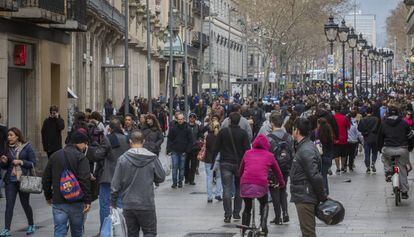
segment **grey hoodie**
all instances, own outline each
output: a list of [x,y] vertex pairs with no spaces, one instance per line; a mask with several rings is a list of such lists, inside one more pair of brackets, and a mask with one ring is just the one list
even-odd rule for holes
[[165,179],[165,172],[157,156],[144,148],[131,148],[118,159],[111,185],[111,206],[116,206],[118,197],[122,198],[123,209],[144,210],[155,210],[154,191],[153,183],[162,183]]

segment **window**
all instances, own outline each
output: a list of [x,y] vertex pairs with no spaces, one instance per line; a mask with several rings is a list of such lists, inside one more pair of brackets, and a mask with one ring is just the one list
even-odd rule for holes
[[249,65],[252,66],[254,65],[254,56],[252,53],[250,56],[250,61]]

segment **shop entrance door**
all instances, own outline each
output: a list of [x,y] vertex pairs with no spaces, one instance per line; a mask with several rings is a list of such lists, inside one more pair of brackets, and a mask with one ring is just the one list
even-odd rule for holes
[[20,129],[24,133],[22,134],[26,134],[26,82],[25,80],[26,76],[26,71],[23,69],[8,68],[8,117],[7,122],[8,120],[8,127],[16,127]]

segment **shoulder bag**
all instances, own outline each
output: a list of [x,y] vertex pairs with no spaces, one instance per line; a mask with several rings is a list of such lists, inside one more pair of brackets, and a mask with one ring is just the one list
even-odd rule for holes
[[41,177],[37,177],[36,174],[35,169],[33,164],[32,163],[32,168],[29,172],[28,175],[22,175],[20,178],[20,182],[19,189],[21,192],[38,194],[42,193],[42,179]]

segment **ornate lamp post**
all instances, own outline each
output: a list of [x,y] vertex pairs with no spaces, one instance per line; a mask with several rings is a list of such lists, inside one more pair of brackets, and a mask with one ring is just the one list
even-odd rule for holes
[[357,46],[358,40],[358,36],[355,32],[353,28],[351,28],[350,33],[348,36],[348,43],[352,53],[352,97],[355,98],[355,65],[354,50]]
[[365,60],[365,91],[367,94],[368,97],[368,61],[369,51],[371,47],[366,43],[365,44],[363,48],[363,53]]
[[342,44],[342,75],[343,83],[341,89],[343,94],[345,95],[345,81],[346,83],[345,74],[345,43],[349,42],[348,41],[349,27],[347,27],[344,18],[341,23],[341,25],[338,30],[338,36],[339,40]]
[[363,37],[362,32],[359,36],[357,43],[357,48],[360,54],[360,63],[359,70],[360,68],[359,77],[359,91],[358,95],[360,95],[361,94],[363,90],[362,85],[362,80],[363,76],[362,71],[362,66],[363,62],[362,59],[365,43],[366,45],[366,41]]
[[[338,24],[335,23],[334,20],[333,16],[330,16],[327,24],[325,24],[324,28],[325,34],[327,39],[330,44],[330,55],[333,55],[333,42],[337,40],[336,39],[338,34]],[[334,98],[333,93],[333,73],[330,73],[330,97],[332,99]]]
[[368,54],[369,60],[370,58],[370,63],[371,67],[370,68],[371,72],[370,73],[371,89],[371,93],[370,94],[372,98],[373,96],[373,63],[375,56],[374,57],[375,53],[375,49],[371,47],[369,50]]

